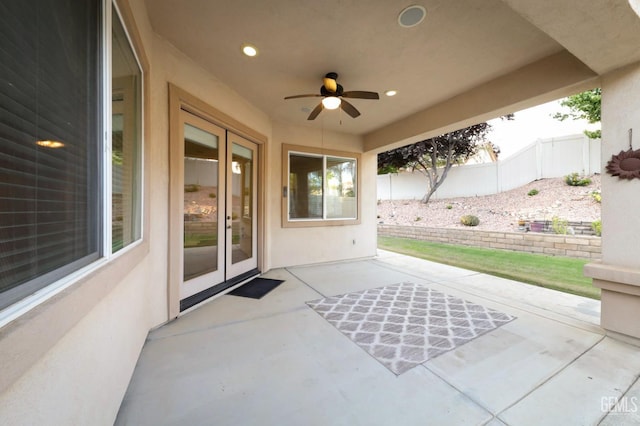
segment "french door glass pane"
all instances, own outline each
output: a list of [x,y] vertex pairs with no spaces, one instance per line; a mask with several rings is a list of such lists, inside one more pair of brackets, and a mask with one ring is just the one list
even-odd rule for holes
[[218,191],[219,185],[218,179],[219,161],[219,141],[217,136],[185,123],[184,132],[185,137],[184,168],[184,281],[218,270],[218,251],[219,247],[218,234],[218,215],[220,199]]
[[253,256],[253,248],[252,241],[253,231],[252,227],[253,221],[253,152],[249,149],[235,143],[233,143],[232,150],[232,163],[231,167],[232,183],[232,263],[236,263],[247,259]]

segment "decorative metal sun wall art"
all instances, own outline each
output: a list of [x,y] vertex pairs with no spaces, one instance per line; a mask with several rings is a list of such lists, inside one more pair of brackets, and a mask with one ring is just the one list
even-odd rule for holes
[[626,151],[621,151],[618,155],[613,155],[611,159],[607,164],[606,169],[608,173],[614,176],[617,176],[621,179],[632,179],[636,178],[640,179],[640,149],[635,151],[631,148]]
[[632,140],[633,138],[633,130],[631,127],[628,131],[629,145],[629,150],[625,151],[620,151],[619,155],[613,155],[611,160],[607,164],[606,168],[608,173],[614,176],[618,176],[621,179],[628,179],[630,180],[636,178],[640,179],[640,150],[633,150]]

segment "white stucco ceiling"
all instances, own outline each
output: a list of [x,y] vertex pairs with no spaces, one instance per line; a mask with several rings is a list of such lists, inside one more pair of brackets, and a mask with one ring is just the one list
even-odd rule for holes
[[[632,42],[640,32],[640,22],[626,0],[555,0],[551,1],[499,0],[416,0],[428,10],[423,24],[413,28],[402,28],[396,23],[399,12],[411,3],[387,0],[325,0],[321,1],[279,0],[260,1],[250,0],[147,0],[146,4],[154,30],[242,96],[276,120],[363,135],[376,131],[539,60],[567,50],[598,74],[640,59],[640,50]],[[380,92],[380,101],[352,100],[363,115],[355,119],[337,111],[323,111],[314,123],[306,120],[310,110],[318,103],[318,97],[284,101],[284,96],[318,92],[324,75],[332,70],[340,74],[338,81],[347,90],[366,90]],[[239,50],[244,42],[258,46],[259,55],[253,59],[243,56]],[[382,94],[387,89],[398,89],[398,95],[390,98]],[[626,28],[618,28],[621,19]]]

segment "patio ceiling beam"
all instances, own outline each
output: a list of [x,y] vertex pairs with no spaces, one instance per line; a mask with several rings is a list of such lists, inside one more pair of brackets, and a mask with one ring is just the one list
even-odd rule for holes
[[435,105],[365,135],[364,140],[364,151],[380,152],[406,145],[522,109],[533,106],[597,86],[599,83],[597,74],[567,51],[562,51],[520,68]]
[[640,38],[640,18],[631,3],[638,3],[634,0],[569,0],[547,2],[524,0],[502,0],[513,10],[549,36],[600,75],[640,60],[640,50],[637,45]]

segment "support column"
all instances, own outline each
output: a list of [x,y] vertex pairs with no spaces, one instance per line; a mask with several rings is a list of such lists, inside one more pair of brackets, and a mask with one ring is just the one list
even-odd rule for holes
[[602,198],[602,262],[585,265],[585,274],[593,279],[594,285],[602,289],[602,303],[601,326],[608,331],[640,339],[640,179],[627,180],[612,176],[606,173],[605,167],[612,155],[629,149],[629,129],[633,129],[633,149],[640,149],[640,68],[640,62],[602,76]]

